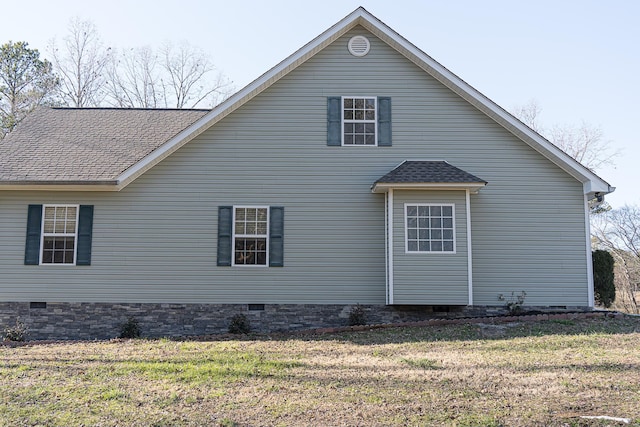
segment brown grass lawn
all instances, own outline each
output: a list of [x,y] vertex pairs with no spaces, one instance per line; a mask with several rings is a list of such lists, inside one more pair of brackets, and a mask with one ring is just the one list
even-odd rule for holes
[[395,328],[322,335],[255,336],[207,341],[138,340],[27,345],[16,347],[0,347],[0,426],[40,425],[45,426],[348,426],[439,425],[464,426],[589,426],[624,425],[614,421],[588,420],[580,416],[605,416],[629,418],[632,425],[640,425],[640,318],[625,317],[532,322],[495,325],[460,325]]

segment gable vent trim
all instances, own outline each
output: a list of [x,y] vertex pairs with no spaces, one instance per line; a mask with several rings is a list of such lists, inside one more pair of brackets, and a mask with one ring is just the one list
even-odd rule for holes
[[370,43],[368,39],[363,36],[358,35],[351,38],[348,43],[348,49],[350,53],[354,56],[358,57],[365,56],[369,52],[370,48]]

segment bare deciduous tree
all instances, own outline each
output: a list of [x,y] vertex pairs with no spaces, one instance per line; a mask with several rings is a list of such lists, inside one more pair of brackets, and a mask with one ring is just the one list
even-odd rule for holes
[[153,108],[166,107],[163,103],[163,98],[161,82],[161,76],[159,70],[157,56],[149,46],[140,48],[131,49],[112,56],[112,60],[107,69],[108,80],[107,87],[107,102],[114,106],[122,108]]
[[607,165],[612,165],[619,152],[611,147],[611,142],[605,139],[601,128],[592,126],[584,122],[579,126],[565,125],[555,125],[551,129],[547,129],[540,124],[539,119],[542,110],[535,100],[530,100],[527,104],[514,108],[512,113],[524,123],[531,128],[545,137],[555,145],[589,169],[596,171]]
[[89,21],[83,21],[76,17],[69,22],[69,33],[63,40],[62,47],[58,47],[55,39],[52,40],[49,48],[55,70],[60,77],[60,85],[58,91],[62,99],[69,105],[75,107],[92,107],[99,106],[105,95],[104,89],[106,82],[105,69],[109,60],[111,49],[103,47],[95,25]]
[[618,209],[611,210],[592,217],[592,235],[596,246],[609,251],[615,259],[616,302],[613,307],[632,313],[640,313],[640,207],[634,206],[625,206]]
[[157,54],[152,48],[146,47],[128,50],[112,56],[112,60],[108,69],[107,100],[110,104],[119,107],[166,108],[195,108],[199,106],[212,107],[229,94],[231,87],[227,79],[220,73],[216,73],[211,61],[204,52],[184,42],[177,48],[166,42]]
[[205,53],[199,49],[192,46],[187,43],[183,42],[176,48],[170,43],[165,43],[161,49],[162,60],[161,64],[169,81],[162,83],[165,87],[164,95],[173,95],[173,99],[167,96],[164,101],[167,106],[173,104],[178,108],[193,108],[200,104],[212,106],[218,103],[222,97],[227,97],[230,84],[226,78],[220,73],[215,73],[215,68]]

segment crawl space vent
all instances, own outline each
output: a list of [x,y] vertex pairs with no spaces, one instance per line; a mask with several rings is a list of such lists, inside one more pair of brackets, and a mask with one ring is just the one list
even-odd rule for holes
[[349,52],[353,55],[358,57],[365,56],[369,52],[370,48],[370,42],[366,37],[362,36],[354,36],[349,40],[348,45]]

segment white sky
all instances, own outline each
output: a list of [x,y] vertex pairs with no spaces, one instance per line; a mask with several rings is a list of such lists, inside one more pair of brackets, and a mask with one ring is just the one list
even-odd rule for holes
[[[606,198],[615,208],[627,204],[640,204],[640,147],[637,126],[640,121],[640,2],[633,0],[540,0],[533,2],[486,0],[482,1],[398,0],[247,1],[243,0],[114,0],[97,2],[92,0],[32,0],[15,6],[19,11],[0,23],[0,42],[25,41],[45,55],[48,43],[54,37],[61,39],[66,35],[69,19],[75,16],[95,23],[105,45],[116,47],[156,46],[167,40],[178,42],[185,40],[209,53],[217,67],[233,81],[236,89],[240,89],[361,5],[443,65],[507,110],[535,99],[542,109],[541,122],[545,126],[586,123],[601,127],[607,140],[622,153],[614,167],[599,171],[600,175],[618,190]],[[29,8],[20,15],[21,7]]]

